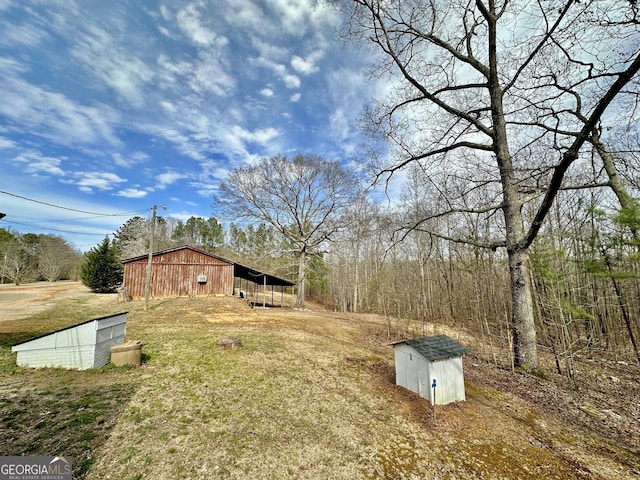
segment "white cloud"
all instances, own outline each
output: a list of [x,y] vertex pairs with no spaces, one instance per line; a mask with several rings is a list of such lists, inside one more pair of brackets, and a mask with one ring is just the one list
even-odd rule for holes
[[290,101],[296,103],[294,102],[298,102],[301,98],[301,94],[300,93],[296,93],[290,96]]
[[[228,95],[236,86],[236,81],[227,71],[228,67],[219,49],[199,52],[197,60],[193,62],[179,61],[173,61],[164,54],[158,56],[157,63],[163,69],[158,73],[164,83],[170,88],[174,88],[178,91],[186,84],[195,92],[199,94],[210,92],[220,96]],[[160,104],[166,111],[175,112],[175,103],[164,100]]]
[[37,174],[45,173],[43,174],[58,176],[65,176],[64,170],[60,167],[62,160],[58,158],[43,156],[40,152],[32,151],[26,151],[14,158],[14,161],[18,163],[25,164],[24,170],[26,173]]
[[301,36],[313,29],[339,25],[340,17],[338,12],[330,6],[324,6],[321,2],[281,0],[271,0],[269,3],[278,17],[278,22],[288,34]]
[[139,151],[135,151],[129,156],[136,162],[142,162],[147,160],[151,157],[145,152]]
[[125,159],[124,159],[120,153],[116,153],[112,154],[112,156],[116,165],[118,166],[125,167],[125,168],[130,166],[129,162]]
[[189,83],[193,90],[197,92],[209,91],[217,95],[227,95],[235,86],[235,79],[225,71],[225,68],[218,52],[210,51],[212,52],[203,52],[200,56],[199,62],[196,64]]
[[224,19],[228,24],[244,30],[260,32],[271,31],[272,27],[265,19],[266,13],[257,3],[252,0],[227,0],[221,3],[221,8],[223,4]]
[[272,43],[269,43],[255,36],[252,36],[251,41],[252,46],[258,51],[258,58],[269,59],[269,61],[276,63],[286,61],[290,57],[290,53],[289,49]]
[[232,132],[236,137],[246,141],[258,143],[263,144],[267,143],[274,138],[279,135],[279,131],[274,128],[258,129],[252,132],[245,129],[237,125],[232,127]]
[[172,13],[169,10],[165,5],[161,5],[160,8],[160,12],[164,20],[167,21],[171,20],[173,17]]
[[260,94],[265,97],[272,97],[274,94],[273,90],[269,88],[265,88],[261,90],[260,89]]
[[97,27],[89,25],[86,33],[80,34],[75,44],[71,49],[72,56],[83,63],[86,68],[102,83],[115,91],[130,103],[137,106],[143,105],[145,98],[144,94],[146,86],[153,80],[154,73],[143,61],[135,56],[131,48],[126,49],[118,45],[108,32]]
[[22,79],[17,73],[19,67],[14,64],[18,63],[0,58],[0,70],[4,73],[3,86],[0,90],[0,113],[32,134],[46,138],[58,144],[88,144],[104,141],[112,145],[119,145],[121,141],[115,136],[114,127],[118,120],[118,115],[112,107],[96,103],[92,107],[76,103],[64,95],[31,84]]
[[286,87],[291,89],[300,87],[300,78],[295,75],[287,74],[282,77]]
[[171,102],[166,101],[162,101],[161,100],[160,105],[166,112],[171,113],[175,113],[176,111],[177,110],[175,105]]
[[157,64],[163,69],[159,73],[162,79],[170,83],[176,83],[179,79],[175,77],[186,77],[194,69],[193,63],[185,61],[172,62],[170,58],[163,54],[160,54],[157,59]]
[[75,184],[82,192],[92,193],[95,189],[103,191],[112,190],[117,184],[126,182],[126,180],[113,173],[107,172],[75,172],[73,174],[74,180],[65,181],[62,183]]
[[330,119],[330,128],[332,135],[336,138],[341,141],[349,137],[351,131],[351,127],[348,119],[343,109],[338,108],[331,114]]
[[219,37],[216,32],[210,29],[202,23],[201,15],[194,3],[178,11],[176,15],[178,25],[182,31],[186,34],[188,38],[196,44],[203,47],[210,47],[216,44],[220,46],[227,44],[227,39],[223,37]]
[[0,37],[0,45],[11,45],[9,46],[20,45],[34,47],[39,45],[48,37],[48,33],[41,28],[34,25],[24,24],[20,25],[16,25],[9,22],[2,22],[0,29],[2,30],[2,34]]
[[319,67],[317,67],[316,62],[324,56],[324,51],[318,50],[309,55],[305,58],[294,55],[291,60],[291,65],[295,71],[305,75],[308,75],[319,71]]
[[0,149],[5,149],[14,148],[17,146],[15,142],[7,138],[0,136]]
[[126,158],[120,153],[113,153],[112,156],[114,163],[118,166],[126,168],[130,168],[144,161],[146,161],[149,157],[147,153],[141,152],[137,152],[133,151],[135,152],[127,153]]
[[127,198],[142,198],[146,196],[147,196],[148,192],[134,188],[129,188],[119,191],[114,195],[119,196]]
[[174,38],[174,37],[170,30],[165,27],[161,26],[158,26],[157,28],[161,34],[168,38]]
[[295,75],[289,73],[285,65],[275,62],[263,56],[250,60],[257,65],[268,69],[275,73],[284,83],[287,88],[299,88],[301,83],[299,78]]
[[157,186],[158,189],[163,189],[179,180],[187,177],[187,175],[185,174],[173,171],[168,171],[161,174],[156,177],[156,180],[159,182]]

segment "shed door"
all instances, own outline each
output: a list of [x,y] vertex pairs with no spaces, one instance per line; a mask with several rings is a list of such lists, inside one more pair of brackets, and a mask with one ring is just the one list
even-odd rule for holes
[[462,359],[460,357],[434,362],[431,364],[433,377],[437,379],[436,398],[435,400],[436,404],[447,404],[452,402],[465,400],[464,381],[462,371]]

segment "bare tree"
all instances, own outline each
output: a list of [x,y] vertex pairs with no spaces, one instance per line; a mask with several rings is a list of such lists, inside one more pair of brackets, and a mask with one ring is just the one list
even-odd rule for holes
[[51,235],[41,235],[39,240],[37,253],[38,259],[38,271],[47,281],[52,282],[59,280],[65,275],[69,275],[72,269],[80,265],[82,257],[80,253],[76,252],[62,237]]
[[176,242],[171,239],[172,231],[172,224],[175,223],[172,218],[167,219],[161,216],[157,216],[155,220],[155,225],[152,230],[152,218],[145,218],[137,216],[130,219],[115,232],[115,236],[114,243],[118,249],[121,258],[125,259],[147,254],[148,253],[153,229],[154,229],[154,252],[175,246]]
[[[633,82],[640,67],[638,22],[634,2],[555,0],[544,2],[497,0],[409,0],[405,1],[343,0],[349,19],[348,35],[371,43],[380,55],[374,75],[389,76],[395,87],[366,114],[366,122],[372,134],[380,135],[394,146],[391,157],[376,165],[378,179],[386,178],[409,164],[419,163],[445,195],[451,179],[467,183],[466,192],[483,189],[496,200],[490,203],[465,204],[465,195],[450,198],[449,206],[434,215],[474,214],[495,221],[489,237],[475,238],[463,232],[454,232],[450,239],[492,249],[506,248],[510,274],[515,366],[526,371],[538,368],[538,360],[528,251],[545,220],[570,168],[575,165],[581,151],[612,103],[624,94],[637,95],[637,86]],[[530,219],[523,215],[524,206],[535,212]]]
[[291,253],[298,258],[298,292],[295,306],[299,308],[305,304],[305,282],[308,264],[311,256],[343,226],[341,215],[359,193],[359,184],[356,175],[338,162],[328,161],[318,156],[298,155],[290,159],[285,156],[278,155],[271,158],[264,158],[256,164],[233,170],[220,187],[221,197],[216,202],[218,207],[225,207],[226,211],[238,218],[251,219],[271,225],[293,245]]
[[20,244],[18,240],[11,240],[13,241],[4,242],[1,246],[3,256],[2,261],[2,277],[11,280],[15,285],[19,285],[23,280],[29,269],[28,257],[25,252],[24,248]]

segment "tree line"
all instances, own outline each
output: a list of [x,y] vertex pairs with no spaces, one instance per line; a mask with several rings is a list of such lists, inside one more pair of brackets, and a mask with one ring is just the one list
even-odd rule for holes
[[13,283],[17,285],[24,282],[45,281],[51,282],[70,279],[77,280],[83,255],[62,237],[49,234],[21,233],[6,229],[0,229],[0,283]]

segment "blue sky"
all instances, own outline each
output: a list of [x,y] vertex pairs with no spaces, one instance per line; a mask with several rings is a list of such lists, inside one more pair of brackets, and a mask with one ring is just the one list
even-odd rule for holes
[[[358,156],[362,139],[356,120],[376,88],[366,80],[363,53],[334,39],[341,20],[336,12],[311,0],[248,0],[146,1],[0,0],[0,163],[0,211],[8,214],[0,226],[23,232],[48,233],[64,236],[84,252],[136,213],[148,217],[153,204],[168,206],[161,214],[185,219],[193,215],[211,217],[214,190],[229,170],[271,155],[309,153],[350,163]],[[78,210],[64,210],[29,201],[25,198]],[[92,213],[125,214],[104,217]]]

